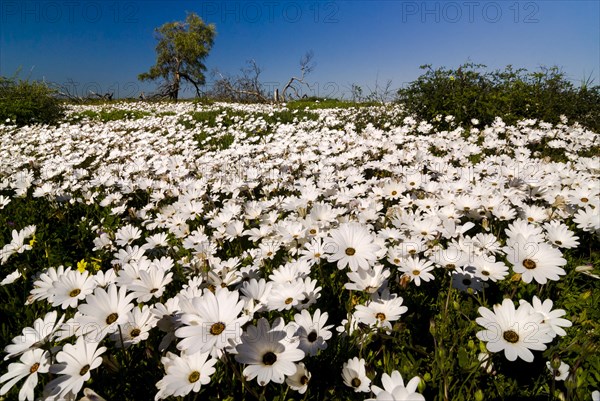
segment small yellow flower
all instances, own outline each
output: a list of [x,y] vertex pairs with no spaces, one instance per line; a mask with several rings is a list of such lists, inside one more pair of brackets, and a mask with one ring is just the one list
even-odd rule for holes
[[77,271],[81,272],[82,273],[86,270],[88,263],[83,259],[77,263]]
[[36,239],[35,233],[32,238],[29,242],[29,244],[32,248],[36,243],[37,242]]
[[95,258],[91,258],[92,262],[92,268],[94,272],[96,272],[101,269],[101,264],[98,262],[101,262],[101,259]]

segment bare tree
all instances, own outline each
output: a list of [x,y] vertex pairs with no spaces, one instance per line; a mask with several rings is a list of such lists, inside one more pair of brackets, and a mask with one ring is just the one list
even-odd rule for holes
[[282,101],[286,102],[286,94],[288,90],[292,90],[297,98],[300,98],[299,90],[302,85],[306,85],[310,89],[310,85],[305,81],[306,76],[312,72],[316,65],[313,61],[314,54],[312,51],[308,51],[300,60],[300,69],[301,73],[300,77],[292,76],[288,82],[285,86],[281,94]]
[[50,85],[56,92],[61,98],[74,102],[78,103],[82,103],[85,99],[77,94],[77,83],[70,78],[66,83],[62,84],[56,83],[51,83]]
[[218,77],[213,86],[211,95],[216,98],[237,101],[249,101],[268,102],[268,96],[263,84],[259,81],[262,70],[258,65],[255,60],[249,60],[246,67],[241,69],[242,75],[233,77],[224,75],[218,71],[213,74]]
[[105,93],[104,95],[98,94],[90,90],[90,95],[105,100],[112,100],[113,98],[114,93]]
[[393,95],[394,91],[392,89],[392,80],[388,79],[383,87],[379,85],[379,77],[377,75],[374,89],[367,87],[370,92],[366,98],[368,101],[372,101],[380,103],[385,103],[391,99]]

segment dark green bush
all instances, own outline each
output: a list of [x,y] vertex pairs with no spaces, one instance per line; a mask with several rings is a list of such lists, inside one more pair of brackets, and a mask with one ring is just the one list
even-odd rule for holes
[[[514,69],[509,65],[503,70],[488,72],[484,70],[486,65],[468,63],[462,65],[456,70],[444,68],[433,69],[430,65],[420,66],[426,72],[406,87],[399,90],[397,100],[404,104],[407,112],[429,121],[436,121],[436,116],[454,115],[456,124],[468,125],[473,118],[478,119],[482,125],[489,124],[498,116],[510,125],[520,119],[531,118],[553,123],[560,123],[560,116],[564,115],[572,122],[577,121],[596,132],[600,132],[600,86],[594,86],[584,83],[578,87],[572,84],[558,67],[543,67],[534,73],[523,69]],[[442,118],[440,125],[449,125]]]
[[43,124],[56,124],[64,115],[64,107],[62,102],[55,97],[55,91],[48,87],[45,83],[26,80],[18,80],[15,78],[10,78],[0,77],[0,123],[5,123],[7,119],[20,126],[34,124],[38,123]]
[[147,116],[151,116],[151,113],[146,111],[134,110],[118,109],[110,108],[108,109],[103,109],[98,112],[91,110],[87,110],[77,113],[72,116],[72,120],[76,121],[80,120],[84,118],[88,118],[94,120],[98,120],[104,122],[112,121],[129,120],[133,120],[140,119]]

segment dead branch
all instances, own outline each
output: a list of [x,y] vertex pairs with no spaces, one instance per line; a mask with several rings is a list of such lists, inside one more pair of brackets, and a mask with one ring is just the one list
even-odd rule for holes
[[297,85],[299,84],[300,86],[305,85],[310,88],[309,84],[305,82],[305,77],[312,72],[315,67],[315,64],[311,62],[315,54],[311,51],[309,51],[301,58],[300,63],[300,69],[301,73],[300,77],[292,76],[284,88],[281,95],[282,101],[285,102],[287,98],[286,97],[287,91],[291,89],[296,97],[296,98],[300,98]]
[[226,76],[216,70],[214,73],[218,78],[213,85],[211,96],[220,99],[238,101],[250,101],[267,102],[269,101],[260,80],[261,69],[253,59],[247,62],[247,67],[242,69],[242,75],[234,77]]

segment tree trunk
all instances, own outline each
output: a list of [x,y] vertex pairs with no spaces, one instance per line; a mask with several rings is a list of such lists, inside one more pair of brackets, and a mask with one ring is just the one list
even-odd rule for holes
[[171,99],[177,102],[178,98],[178,94],[180,86],[180,82],[181,78],[179,71],[175,71],[173,83],[171,87]]

